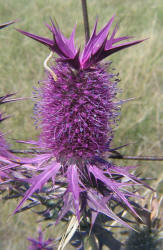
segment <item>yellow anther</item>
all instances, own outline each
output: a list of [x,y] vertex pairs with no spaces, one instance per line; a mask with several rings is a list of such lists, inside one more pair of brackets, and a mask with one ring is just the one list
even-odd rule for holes
[[53,77],[54,81],[57,81],[57,76],[53,71],[47,64],[49,60],[50,60],[54,53],[51,51],[48,57],[45,59],[44,64],[44,68],[51,73],[52,77]]

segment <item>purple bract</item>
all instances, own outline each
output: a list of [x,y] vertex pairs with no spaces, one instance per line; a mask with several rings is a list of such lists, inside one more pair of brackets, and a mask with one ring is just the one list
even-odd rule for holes
[[47,25],[48,29],[52,32],[53,36],[53,40],[35,35],[18,29],[18,31],[27,36],[47,46],[53,51],[58,54],[62,61],[67,62],[73,67],[77,69],[87,69],[98,62],[112,54],[121,50],[137,44],[145,40],[139,40],[131,42],[127,42],[116,45],[114,45],[120,42],[132,38],[132,37],[127,36],[115,38],[117,30],[117,25],[111,34],[110,39],[107,39],[110,29],[114,19],[114,15],[101,31],[96,35],[97,20],[92,34],[90,39],[85,45],[83,52],[82,52],[80,56],[80,49],[76,50],[74,41],[75,29],[73,30],[72,34],[69,39],[64,36],[59,29],[57,29],[52,20],[52,26]]

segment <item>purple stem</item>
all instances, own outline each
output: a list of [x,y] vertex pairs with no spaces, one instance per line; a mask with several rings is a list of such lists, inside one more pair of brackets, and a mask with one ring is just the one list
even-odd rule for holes
[[88,16],[87,5],[86,0],[81,0],[82,5],[83,19],[84,23],[85,35],[85,39],[87,43],[90,37],[89,23]]
[[[109,158],[116,159],[132,160],[137,160],[152,161],[163,161],[163,157],[161,155],[160,157],[154,156],[130,156],[118,154],[113,154],[109,155]],[[33,154],[37,153],[39,154],[46,153],[45,151],[33,150],[12,150],[14,149],[10,150],[11,153],[20,154]]]

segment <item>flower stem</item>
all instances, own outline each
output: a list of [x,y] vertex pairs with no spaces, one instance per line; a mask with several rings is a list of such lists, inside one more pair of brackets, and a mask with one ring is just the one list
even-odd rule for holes
[[90,36],[89,25],[88,15],[87,6],[86,0],[81,0],[82,5],[83,19],[84,23],[85,35],[85,39],[87,43],[88,41]]
[[[132,160],[136,160],[153,161],[163,161],[163,156],[132,156],[126,155],[116,154],[113,154],[109,155],[109,158],[116,159]],[[41,154],[46,153],[46,151],[34,150],[30,149],[32,150],[16,150],[12,149],[8,151],[12,152],[10,153],[21,154],[37,154],[35,153]]]

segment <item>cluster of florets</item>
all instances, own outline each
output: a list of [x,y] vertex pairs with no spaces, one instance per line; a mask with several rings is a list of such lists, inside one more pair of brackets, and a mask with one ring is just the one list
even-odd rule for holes
[[53,36],[53,40],[37,36],[33,34],[19,30],[23,34],[49,47],[51,51],[56,52],[59,56],[55,65],[49,70],[47,78],[40,89],[41,99],[37,106],[41,125],[42,132],[40,138],[41,144],[53,151],[55,157],[59,159],[67,157],[67,160],[75,158],[90,159],[95,156],[100,156],[105,151],[106,143],[112,139],[112,129],[117,113],[118,108],[114,103],[114,99],[117,91],[116,84],[112,78],[112,74],[107,73],[106,64],[101,64],[100,61],[110,55],[118,51],[136,44],[140,43],[142,40],[114,45],[131,37],[123,37],[115,38],[117,25],[113,31],[111,37],[107,41],[107,37],[114,18],[113,16],[103,29],[96,35],[97,21],[91,37],[86,44],[82,53],[80,54],[80,50],[75,48],[74,37],[75,29],[69,39],[65,38],[59,29],[56,28],[52,21],[52,26],[47,25]]
[[42,132],[40,137],[43,146],[52,150],[56,158],[63,159],[66,157],[70,159],[77,159],[81,157],[83,159],[89,159],[95,156],[102,154],[105,150],[107,142],[111,140],[112,136],[112,128],[118,114],[118,107],[114,103],[114,99],[117,91],[116,84],[118,82],[112,80],[113,76],[112,74],[108,74],[107,69],[108,65],[106,64],[100,65],[98,64],[88,69],[82,70],[75,70],[66,62],[57,61],[56,66],[52,68],[58,78],[55,82],[50,72],[40,88],[40,101],[37,105],[37,113],[41,121],[41,126]]

